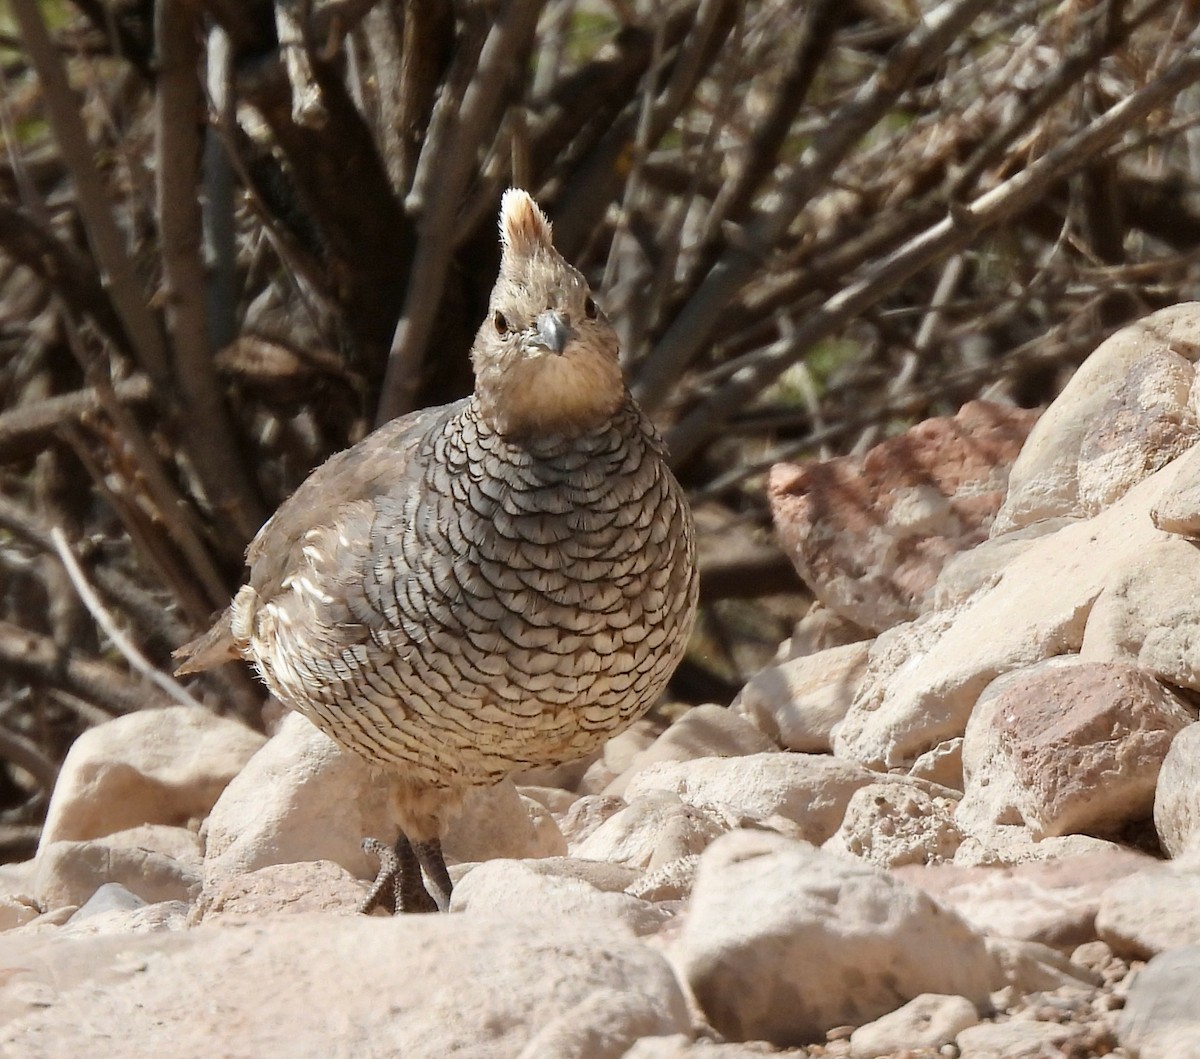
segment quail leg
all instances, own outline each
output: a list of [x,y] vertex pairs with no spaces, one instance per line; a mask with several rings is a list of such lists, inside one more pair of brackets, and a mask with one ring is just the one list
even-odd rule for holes
[[364,850],[377,856],[380,862],[379,872],[370,889],[358,906],[358,912],[366,914],[380,906],[392,913],[436,912],[440,906],[429,894],[422,879],[420,862],[413,846],[404,834],[400,833],[393,849],[375,839],[367,838],[363,843]]
[[427,842],[414,842],[411,847],[416,859],[424,870],[425,878],[430,885],[432,899],[436,904],[439,911],[448,912],[452,890],[452,883],[444,859],[440,840],[435,838]]

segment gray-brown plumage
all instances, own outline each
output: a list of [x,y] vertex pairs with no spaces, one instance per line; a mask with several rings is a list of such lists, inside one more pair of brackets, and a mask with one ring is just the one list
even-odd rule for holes
[[552,247],[549,224],[529,195],[510,189],[501,207],[502,263],[488,313],[473,345],[476,390],[468,400],[399,418],[320,466],[262,529],[248,550],[249,581],[211,632],[177,651],[184,674],[240,656],[252,661],[275,696],[386,773],[401,837],[397,845],[402,906],[429,907],[414,857],[424,868],[439,908],[450,895],[439,839],[469,788],[494,784],[513,771],[580,758],[623,729],[653,705],[683,654],[694,618],[697,591],[692,520],[683,494],[664,462],[662,441],[623,386],[615,332],[593,301],[585,281]]

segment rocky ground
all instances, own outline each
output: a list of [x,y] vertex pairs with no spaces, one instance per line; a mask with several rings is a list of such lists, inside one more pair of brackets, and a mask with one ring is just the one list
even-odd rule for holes
[[456,882],[452,915],[387,918],[353,914],[373,868],[358,841],[393,834],[379,783],[300,717],[287,716],[270,739],[188,706],[133,714],[91,730],[73,747],[59,779],[36,860],[0,868],[0,1050],[9,1056],[390,1057],[721,1059],[772,1054],[856,1057],[1200,1057],[1200,1007],[1193,998],[1200,957],[1200,724],[1200,471],[1199,304],[1159,312],[1101,345],[1036,425],[1027,414],[980,402],[883,444],[863,459],[776,470],[770,483],[780,535],[821,604],[733,703],[692,708],[665,726],[646,719],[611,743],[601,757],[475,795],[445,844]]

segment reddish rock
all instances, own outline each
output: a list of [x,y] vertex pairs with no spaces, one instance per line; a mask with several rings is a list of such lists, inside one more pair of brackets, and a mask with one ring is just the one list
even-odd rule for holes
[[1151,814],[1158,775],[1174,736],[1193,720],[1176,697],[1138,667],[1118,663],[1080,664],[1037,668],[1026,677],[1017,676],[1000,692],[993,714],[996,739],[1015,775],[1022,815],[1037,837],[1076,833],[1102,834]]
[[829,608],[867,629],[882,630],[921,614],[945,561],[951,556],[983,541],[1003,500],[1011,467],[1038,413],[983,401],[966,403],[956,416],[930,419],[870,450],[864,457],[843,457],[801,465],[777,464],[770,473],[768,488],[779,541],[814,594]]

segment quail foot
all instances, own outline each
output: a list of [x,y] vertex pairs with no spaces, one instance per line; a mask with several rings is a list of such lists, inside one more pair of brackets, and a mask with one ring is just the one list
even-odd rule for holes
[[579,759],[627,727],[656,701],[684,653],[696,611],[697,587],[693,522],[683,492],[665,463],[663,442],[623,384],[616,334],[581,276],[553,247],[550,224],[530,196],[516,188],[504,194],[500,218],[502,261],[487,313],[473,344],[474,393],[466,400],[398,418],[317,468],[261,530],[248,549],[249,578],[212,630],[176,651],[181,675],[244,657],[283,704],[303,714],[347,750],[378,766],[401,834],[393,851],[383,847],[381,874],[366,904],[394,901],[404,911],[447,909],[452,885],[441,852],[441,837],[469,789],[493,785],[514,771]]

